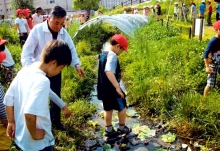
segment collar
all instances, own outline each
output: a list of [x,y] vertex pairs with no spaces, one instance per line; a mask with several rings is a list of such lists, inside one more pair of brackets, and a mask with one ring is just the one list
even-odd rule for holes
[[[50,33],[50,31],[48,27],[47,21],[45,21],[42,23],[43,31],[44,32]],[[58,33],[59,34],[64,34],[63,26]]]

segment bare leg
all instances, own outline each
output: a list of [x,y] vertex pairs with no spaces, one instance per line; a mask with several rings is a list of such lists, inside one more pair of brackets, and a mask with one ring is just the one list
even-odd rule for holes
[[122,109],[124,110],[118,112],[119,124],[123,125],[124,123],[125,125],[126,115],[126,108]]
[[111,111],[105,111],[104,117],[105,125],[106,126],[108,126],[112,125],[112,118],[113,110],[109,110]]
[[208,86],[206,86],[204,90],[204,96],[207,96],[209,91],[212,89]]

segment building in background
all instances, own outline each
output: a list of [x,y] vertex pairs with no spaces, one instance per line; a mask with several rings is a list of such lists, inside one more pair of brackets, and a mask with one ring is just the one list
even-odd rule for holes
[[104,6],[109,9],[110,9],[115,6],[119,5],[123,2],[127,1],[129,0],[100,0],[99,6]]
[[[73,0],[33,0],[34,4],[35,9],[36,8],[38,7],[42,7],[43,8],[45,12],[43,13],[48,14],[49,14],[52,8],[56,5],[58,5],[64,8],[65,10],[66,8],[67,13],[75,11],[72,8]],[[5,15],[6,18],[14,15],[15,14],[15,10],[11,9],[10,6],[10,0],[0,0],[0,15]]]

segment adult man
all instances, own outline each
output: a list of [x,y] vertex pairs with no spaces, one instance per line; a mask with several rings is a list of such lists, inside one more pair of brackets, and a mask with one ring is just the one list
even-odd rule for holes
[[[59,6],[55,6],[52,11],[50,15],[48,16],[48,20],[40,24],[39,24],[32,29],[24,46],[23,49],[21,56],[21,61],[23,66],[26,66],[31,64],[36,61],[40,61],[40,54],[47,42],[54,39],[63,40],[67,43],[71,51],[72,55],[72,59],[71,66],[73,66],[77,71],[79,75],[79,76],[84,77],[84,71],[80,68],[81,63],[76,52],[75,47],[70,36],[67,32],[63,27],[66,17],[66,10]],[[52,123],[53,125],[56,129],[65,130],[65,127],[61,124],[60,117],[60,109],[54,102],[50,101],[50,111]],[[52,90],[50,93],[50,99],[54,101],[53,99],[57,100],[59,98],[52,92],[53,90],[60,98],[61,84],[61,73],[56,76],[49,78],[51,87]]]
[[43,11],[44,10],[40,7],[39,6],[36,10],[36,13],[32,15],[33,21],[32,19],[33,25],[34,26],[38,24],[43,22],[43,16],[41,15]]

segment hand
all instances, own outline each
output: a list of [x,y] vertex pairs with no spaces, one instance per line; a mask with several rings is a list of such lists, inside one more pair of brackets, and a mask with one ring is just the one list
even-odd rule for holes
[[37,140],[45,139],[44,138],[45,134],[46,134],[45,130],[41,129],[36,129],[36,134],[35,138],[32,139]]
[[6,131],[6,135],[12,140],[14,140],[15,134],[15,123],[8,123],[7,130]]
[[77,71],[79,76],[81,77],[85,77],[85,74],[82,68],[78,65],[75,66],[77,67],[75,67]]
[[63,110],[65,117],[69,117],[73,114],[72,113],[68,108],[66,105],[63,109]]
[[20,33],[20,36],[23,36],[23,33]]
[[213,72],[211,68],[210,67],[206,67],[206,73],[211,74]]
[[123,92],[122,92],[121,88],[117,88],[116,90],[118,94],[118,96],[119,94],[121,98],[124,99],[124,97],[125,97]]
[[3,125],[6,129],[7,128],[8,122],[8,120],[2,120]]

